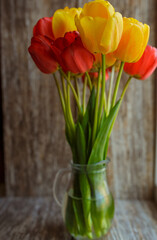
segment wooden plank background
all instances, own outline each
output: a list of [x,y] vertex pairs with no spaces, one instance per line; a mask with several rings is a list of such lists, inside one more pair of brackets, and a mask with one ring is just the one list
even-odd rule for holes
[[[4,193],[5,191],[5,183],[4,166],[4,157],[3,140],[3,124],[2,107],[2,81],[1,64],[1,59],[2,61],[1,57],[0,58],[0,196],[6,194]],[[0,34],[1,32],[1,23],[0,25]],[[1,46],[0,48],[0,56],[1,56]],[[0,47],[1,45],[1,37],[0,39]],[[0,5],[0,12],[1,10],[1,3]],[[1,21],[1,14],[0,16],[0,23]]]
[[[55,10],[67,6],[83,6],[85,1],[78,0],[74,1],[50,0],[1,0],[1,14],[2,18],[1,25],[2,69],[2,81],[3,103],[5,156],[6,186],[7,196],[50,196],[52,193],[52,187],[54,175],[59,168],[67,166],[71,159],[71,155],[69,147],[65,140],[64,131],[64,123],[57,93],[54,82],[51,76],[41,74],[34,64],[27,51],[30,41],[33,27],[39,18],[46,16],[52,16]],[[132,81],[119,115],[113,131],[110,144],[109,155],[112,160],[109,169],[109,180],[111,188],[116,198],[127,199],[153,199],[154,178],[153,174],[154,164],[154,154],[155,126],[154,121],[155,117],[154,108],[154,76],[147,81],[143,82],[135,80]],[[120,1],[116,0],[109,1],[115,6],[116,10],[121,12],[123,16],[134,17],[141,21],[149,24],[151,28],[150,44],[155,46],[155,0],[124,0]]]

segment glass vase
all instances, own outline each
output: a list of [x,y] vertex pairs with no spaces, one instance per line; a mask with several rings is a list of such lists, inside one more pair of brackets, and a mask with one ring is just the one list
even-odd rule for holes
[[[111,226],[112,221],[114,216],[114,200],[108,186],[106,174],[107,165],[109,161],[109,158],[99,163],[89,165],[71,164],[71,169],[64,169],[60,170],[56,176],[54,183],[54,196],[57,202],[62,208],[62,212],[65,225],[68,231],[74,238],[79,240],[92,239],[102,239],[108,232]],[[56,193],[58,179],[66,172],[70,172],[71,176],[61,205],[58,199]]]

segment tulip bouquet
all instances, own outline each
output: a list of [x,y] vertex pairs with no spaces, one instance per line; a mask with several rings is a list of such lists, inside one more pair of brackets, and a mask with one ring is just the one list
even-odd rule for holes
[[[83,8],[66,8],[57,10],[52,17],[47,17],[40,19],[34,27],[32,40],[28,50],[38,68],[44,73],[53,75],[58,91],[65,120],[65,133],[72,152],[74,164],[86,165],[86,169],[93,164],[98,164],[106,159],[109,140],[114,123],[126,91],[130,82],[133,77],[140,80],[148,78],[153,72],[157,66],[157,49],[147,45],[150,30],[148,24],[143,24],[135,19],[123,17],[119,12],[116,12],[112,5],[108,1],[100,0],[96,0],[85,4]],[[90,240],[96,237],[100,237],[105,234],[110,226],[110,221],[105,212],[104,203],[92,205],[87,199],[96,198],[98,191],[94,191],[91,186],[92,184],[99,185],[99,198],[103,191],[101,188],[101,176],[89,176],[85,175],[75,177],[73,189],[73,194],[78,194],[84,200],[79,204],[74,201],[68,203],[68,207],[72,220],[67,219],[67,229],[75,236],[83,236]],[[125,84],[119,99],[117,97],[120,82],[123,70],[129,75],[128,79]],[[70,95],[73,94],[77,107],[77,118],[74,120],[71,108]],[[83,92],[81,95],[78,82],[81,77],[83,88]],[[88,102],[86,102],[86,92],[90,91]],[[107,92],[106,83],[107,79],[109,86]],[[115,72],[117,78],[114,80]],[[59,71],[57,76],[55,71]]]

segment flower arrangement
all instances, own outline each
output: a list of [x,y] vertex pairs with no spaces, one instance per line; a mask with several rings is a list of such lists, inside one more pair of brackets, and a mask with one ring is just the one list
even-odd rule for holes
[[[149,26],[140,22],[136,19],[123,17],[119,12],[116,12],[112,5],[108,1],[100,0],[96,0],[85,4],[83,8],[66,8],[57,10],[52,17],[47,17],[40,19],[34,27],[32,40],[28,50],[37,67],[44,73],[53,75],[58,91],[65,120],[65,134],[73,155],[73,164],[85,166],[87,171],[90,167],[100,163],[107,158],[108,144],[113,126],[126,91],[132,78],[143,80],[149,77],[157,67],[157,49],[148,45],[149,34],[150,30]],[[66,225],[70,233],[74,236],[82,236],[91,239],[97,238],[107,233],[113,217],[113,208],[107,210],[110,215],[106,215],[105,208],[106,202],[101,202],[101,204],[94,204],[87,200],[103,195],[105,188],[102,183],[102,176],[93,174],[89,176],[87,173],[75,177],[72,192],[82,199],[82,203],[68,202],[68,211],[72,213],[71,215],[72,220],[66,218]],[[123,70],[129,75],[119,99],[116,99]],[[75,121],[72,113],[70,99],[71,94],[73,94],[77,107],[77,118]],[[83,93],[81,97],[78,82],[82,77]],[[86,91],[90,91],[88,102],[86,102]],[[109,88],[107,92],[106,88],[106,81],[109,80]],[[99,189],[93,190],[94,185],[99,186]],[[55,75],[58,70],[60,78]],[[117,76],[114,82],[115,72]]]

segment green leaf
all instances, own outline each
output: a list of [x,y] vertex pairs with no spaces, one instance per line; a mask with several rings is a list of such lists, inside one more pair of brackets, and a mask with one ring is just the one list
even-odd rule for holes
[[92,150],[88,163],[91,164],[104,160],[103,158],[104,156],[104,150],[108,136],[109,132],[115,117],[117,112],[119,108],[119,106],[121,102],[121,100],[119,100],[116,105],[112,108],[108,117],[106,118],[102,124],[102,126],[98,134],[93,147]]
[[78,120],[80,123],[82,127],[82,129],[84,133],[86,144],[86,162],[88,162],[89,154],[91,151],[91,131],[93,123],[94,115],[93,117],[94,112],[95,102],[96,98],[95,89],[94,86],[90,95],[86,110],[86,111],[83,117]]
[[91,92],[89,100],[87,106],[85,114],[81,122],[82,127],[84,131],[85,132],[87,128],[88,123],[90,122],[91,126],[93,125],[93,121],[94,113],[95,104],[96,96],[95,89],[93,86],[92,92]]
[[104,159],[106,159],[107,155],[108,148],[110,136],[110,134],[109,132],[106,142],[104,152]]
[[101,119],[99,131],[101,129],[107,117],[106,114],[105,110]]
[[90,123],[88,123],[88,129],[87,142],[87,161],[88,163],[88,159],[91,153],[92,145],[92,131]]
[[65,214],[65,221],[66,227],[70,233],[74,233],[73,234],[77,235],[79,234],[77,221],[76,220],[75,214],[73,206],[73,199],[69,196],[67,196]]
[[75,215],[75,217],[79,231],[79,235],[80,234],[84,235],[86,232],[85,221],[83,211],[82,202],[74,198],[73,199],[73,207]]
[[65,126],[65,132],[66,138],[70,146],[74,145],[73,144],[73,139],[72,134],[68,125],[67,123]]
[[76,128],[76,145],[78,161],[79,164],[85,164],[86,162],[86,141],[84,133],[82,127],[80,123],[77,123]]
[[101,165],[97,165],[97,170],[96,170],[89,175],[89,181],[91,188],[91,195],[93,199],[93,201],[91,201],[91,216],[95,233],[97,237],[101,237],[104,230],[106,231],[109,229],[111,222],[111,217],[109,217],[113,214],[114,210],[114,207],[112,199],[113,199],[111,193],[109,192],[108,185],[106,184],[104,168],[105,164]]
[[87,175],[84,173],[83,173],[79,175],[80,188],[82,197],[82,203],[84,215],[85,220],[86,228],[88,231],[88,232],[92,231],[92,225],[90,212],[91,202],[90,200],[91,196],[90,186],[88,180]]
[[76,142],[75,140],[76,136],[75,138],[76,134],[75,136],[76,132],[75,134],[76,131],[74,130],[73,132],[67,123],[65,127],[65,132],[66,138],[70,146],[72,152],[73,158],[73,162],[76,163],[77,163],[77,155],[75,143]]

